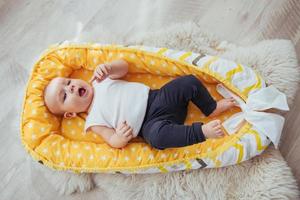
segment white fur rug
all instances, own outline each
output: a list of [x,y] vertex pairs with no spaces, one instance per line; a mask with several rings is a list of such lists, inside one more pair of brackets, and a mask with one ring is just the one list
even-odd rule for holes
[[[256,199],[299,199],[299,193],[296,182],[289,167],[282,157],[279,151],[270,146],[263,154],[241,164],[217,169],[207,169],[177,172],[166,174],[132,175],[127,176],[123,175],[101,174],[84,174],[78,175],[65,172],[54,171],[38,164],[34,163],[33,173],[43,173],[44,177],[62,194],[70,194],[74,192],[79,192],[88,191],[96,186],[104,199],[178,199]],[[215,55],[219,55],[225,58],[232,59],[252,67],[262,74],[268,85],[273,85],[286,94],[288,98],[289,105],[291,106],[294,100],[300,76],[299,68],[297,64],[297,60],[293,45],[289,41],[283,40],[276,40],[264,41],[249,47],[242,47],[226,42],[221,42],[213,36],[202,31],[201,28],[192,23],[186,24],[178,24],[163,30],[153,33],[143,34],[135,38],[112,38],[110,33],[106,32],[98,27],[88,33],[81,32],[80,37],[76,38],[80,41],[107,43],[136,44],[142,44],[150,46],[165,47],[187,50]]]

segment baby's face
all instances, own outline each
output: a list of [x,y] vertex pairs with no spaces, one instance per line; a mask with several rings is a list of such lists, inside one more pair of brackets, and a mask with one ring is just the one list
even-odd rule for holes
[[91,104],[93,97],[93,88],[89,84],[82,80],[78,79],[65,78],[61,77],[57,77],[50,81],[49,85],[46,88],[44,95],[44,99],[47,106],[52,113],[57,114],[63,114],[66,112],[73,112],[77,113],[82,112],[86,112]]

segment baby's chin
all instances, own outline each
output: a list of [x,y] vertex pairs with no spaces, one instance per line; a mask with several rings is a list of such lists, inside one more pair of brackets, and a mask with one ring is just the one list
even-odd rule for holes
[[85,99],[87,104],[87,108],[86,111],[89,111],[90,106],[92,103],[94,95],[94,88],[90,86],[88,86],[87,89],[87,94],[86,99]]

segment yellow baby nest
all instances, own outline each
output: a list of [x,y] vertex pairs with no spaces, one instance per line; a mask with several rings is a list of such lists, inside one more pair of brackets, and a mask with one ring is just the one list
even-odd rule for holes
[[[218,100],[223,98],[216,90],[216,85],[221,82],[225,87],[245,101],[250,93],[265,86],[264,82],[258,74],[249,67],[216,57],[197,54],[192,52],[178,51],[165,48],[157,48],[141,46],[134,46],[126,47],[118,45],[83,44],[56,44],[49,48],[35,64],[28,82],[24,99],[21,120],[21,139],[27,151],[37,160],[41,163],[58,170],[69,170],[77,172],[133,173],[149,173],[166,172],[191,169],[220,167],[239,163],[261,153],[270,143],[269,138],[260,132],[247,122],[234,134],[228,135],[220,139],[208,139],[204,142],[184,147],[161,150],[153,148],[138,137],[129,142],[125,148],[119,149],[112,148],[102,140],[101,136],[91,132],[83,135],[83,129],[86,115],[82,114],[72,119],[65,119],[52,115],[45,106],[43,100],[43,90],[50,80],[58,76],[78,78],[88,81],[92,75],[95,68],[98,64],[122,58],[129,62],[129,73],[124,80],[144,83],[154,89],[159,88],[166,83],[176,77],[188,74],[193,74],[201,80],[215,99]],[[188,108],[188,113],[185,124],[191,124],[196,121],[206,122],[217,118],[223,121],[232,115],[241,111],[238,106],[214,118],[205,117],[191,101]],[[243,83],[239,84],[241,78]]]

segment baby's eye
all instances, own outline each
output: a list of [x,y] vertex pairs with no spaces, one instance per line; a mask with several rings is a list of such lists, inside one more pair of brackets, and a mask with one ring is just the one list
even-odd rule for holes
[[64,93],[63,101],[65,101],[67,95],[68,94]]
[[67,83],[68,86],[71,82],[71,81],[70,79]]

